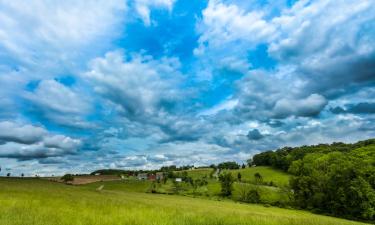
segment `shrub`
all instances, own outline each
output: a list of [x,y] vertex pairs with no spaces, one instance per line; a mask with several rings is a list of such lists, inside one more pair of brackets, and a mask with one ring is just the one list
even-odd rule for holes
[[71,174],[65,174],[65,175],[61,177],[61,181],[62,179],[65,183],[69,182],[74,181],[74,176]]
[[234,180],[232,174],[230,173],[225,173],[219,176],[219,180],[221,184],[221,194],[224,196],[230,196],[232,194],[233,188],[233,184]]

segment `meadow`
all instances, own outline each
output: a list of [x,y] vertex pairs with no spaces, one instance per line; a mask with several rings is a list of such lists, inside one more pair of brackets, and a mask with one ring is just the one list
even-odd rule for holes
[[[152,225],[239,225],[244,224],[259,225],[354,225],[362,223],[313,214],[305,211],[291,210],[272,207],[265,207],[261,205],[243,204],[227,200],[215,200],[174,195],[141,193],[149,187],[149,182],[135,181],[115,181],[99,182],[86,185],[75,186],[39,179],[0,178],[0,224],[5,225],[109,225],[131,224],[135,225],[139,224]],[[102,185],[102,190],[96,190]]]

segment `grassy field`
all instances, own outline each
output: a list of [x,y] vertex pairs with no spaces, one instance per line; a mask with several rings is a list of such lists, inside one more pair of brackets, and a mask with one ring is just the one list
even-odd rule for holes
[[[312,214],[307,212],[269,207],[264,207],[259,205],[241,204],[228,201],[216,201],[204,199],[172,195],[149,194],[137,192],[148,186],[148,182],[129,181],[125,182],[101,182],[87,185],[77,186],[66,185],[38,179],[26,179],[0,178],[0,224],[5,225],[102,225],[138,224],[155,225],[186,225],[190,224],[199,225],[237,225],[241,224],[262,225],[353,225],[361,223]],[[103,191],[96,191],[97,187],[104,185]]]
[[261,174],[262,177],[264,182],[271,182],[271,181],[275,184],[280,187],[289,185],[289,181],[290,175],[282,171],[273,169],[274,168],[262,166],[257,166],[259,167],[253,167],[242,169],[234,170],[230,170],[234,177],[237,177],[237,173],[241,173],[243,182],[244,181],[246,181],[250,182],[255,183],[255,181],[254,174],[257,173]]
[[193,177],[191,178],[195,179],[206,177],[209,177],[212,171],[213,173],[214,169],[210,168],[199,168],[197,169],[191,170],[187,170],[188,176]]

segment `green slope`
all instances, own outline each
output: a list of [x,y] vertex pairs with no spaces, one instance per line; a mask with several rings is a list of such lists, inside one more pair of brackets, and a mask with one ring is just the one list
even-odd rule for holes
[[[244,204],[240,204],[228,201],[216,201],[179,196],[159,195],[134,192],[136,188],[127,190],[126,188],[116,191],[116,189],[121,188],[120,183],[113,182],[109,185],[105,182],[93,184],[86,186],[70,186],[37,179],[9,179],[1,178],[0,183],[0,224],[5,225],[65,225],[72,224],[89,225],[145,224],[186,225],[191,224],[198,225],[209,224],[236,225],[241,224],[264,225],[329,225],[333,224],[342,225],[353,225],[362,223],[311,214],[307,212]],[[104,189],[99,192],[94,189],[104,184]],[[143,183],[137,183],[138,187],[142,188]],[[112,190],[107,190],[107,186],[116,185],[112,186]]]
[[256,166],[258,167],[253,167],[242,169],[234,170],[230,170],[230,171],[235,178],[240,171],[242,178],[243,181],[247,181],[252,183],[256,183],[255,182],[254,174],[257,173],[261,174],[262,177],[264,182],[271,182],[271,181],[278,186],[286,186],[290,183],[289,182],[290,175],[280,170],[274,169],[270,167],[264,166]]

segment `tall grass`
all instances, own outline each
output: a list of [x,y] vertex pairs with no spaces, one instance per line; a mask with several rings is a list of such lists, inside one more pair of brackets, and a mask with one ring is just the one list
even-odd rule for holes
[[314,215],[306,212],[253,205],[240,204],[227,201],[217,201],[179,196],[160,195],[141,193],[125,190],[106,190],[106,182],[102,191],[96,191],[93,186],[71,186],[34,179],[0,179],[0,225],[7,225],[92,225],[112,225],[129,224],[136,225],[140,224],[153,225],[233,225],[243,224],[260,225],[329,225],[333,224],[342,225],[355,225],[360,223],[323,216]]

